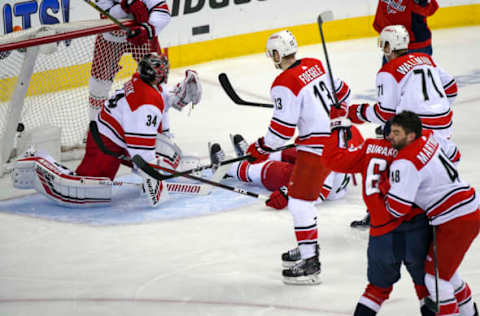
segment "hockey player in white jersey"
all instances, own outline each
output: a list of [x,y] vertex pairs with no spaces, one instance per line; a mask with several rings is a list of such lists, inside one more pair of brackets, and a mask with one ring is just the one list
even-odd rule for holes
[[[162,55],[153,53],[143,56],[138,66],[138,70],[122,89],[117,90],[105,104],[96,120],[99,135],[104,147],[115,155],[105,153],[97,144],[92,135],[95,131],[90,130],[87,139],[85,156],[73,174],[59,165],[47,155],[29,155],[17,162],[17,166],[12,174],[15,187],[27,188],[35,183],[38,191],[59,203],[72,206],[109,203],[111,198],[111,184],[121,164],[126,164],[138,171],[144,191],[153,206],[157,205],[168,197],[162,182],[152,178],[131,163],[128,159],[138,154],[144,161],[170,169],[177,169],[181,158],[174,145],[168,146],[168,138],[157,135],[165,130],[163,124],[168,122],[166,114],[169,107],[179,108],[189,103],[197,104],[201,97],[201,88],[198,76],[193,70],[187,70],[185,79],[171,90],[163,84],[167,81],[169,69],[168,59]],[[155,152],[161,151],[160,156]],[[36,162],[32,166],[29,162]]]
[[415,113],[421,118],[424,129],[433,130],[441,143],[449,159],[454,162],[460,161],[460,154],[456,145],[450,140],[453,129],[453,112],[451,107],[457,95],[457,85],[454,77],[435,64],[431,56],[423,53],[408,53],[409,34],[403,25],[392,25],[384,28],[379,36],[379,45],[383,51],[388,61],[378,72],[376,77],[377,103],[373,104],[354,104],[349,107],[349,118],[354,123],[370,122],[379,124],[383,124],[397,113],[404,111],[411,111]]
[[[296,148],[289,148],[284,150],[275,152],[269,155],[268,160],[257,164],[253,164],[245,160],[233,163],[225,174],[239,181],[253,184],[264,188],[273,192],[265,203],[269,207],[279,210],[285,209],[288,204],[288,184],[295,165],[297,154]],[[322,185],[322,189],[318,198],[316,204],[326,200],[338,200],[345,196],[349,184],[351,179],[351,175],[342,173],[330,172]],[[241,135],[237,134],[231,137],[235,152],[238,157],[245,156],[248,144]],[[219,143],[215,143],[210,146],[210,155],[212,163],[217,164],[223,160],[226,156]],[[356,139],[359,144],[363,142],[363,138],[358,130],[355,130]]]
[[[461,179],[455,165],[450,161],[441,148],[436,138],[428,130],[422,133],[422,123],[417,115],[406,110],[392,118],[389,138],[394,146],[399,152],[391,164],[389,181],[390,187],[386,196],[386,208],[396,218],[408,215],[414,206],[418,206],[426,212],[431,224],[436,230],[436,238],[437,258],[433,257],[433,246],[430,247],[425,266],[426,273],[425,282],[433,302],[439,301],[439,311],[436,315],[447,315],[478,316],[478,312],[471,296],[471,291],[467,283],[460,278],[458,269],[467,251],[479,232],[480,226],[479,198],[476,190]],[[438,267],[438,289],[436,289],[434,259]]]
[[117,19],[131,18],[135,20],[136,24],[131,28],[131,32],[127,35],[125,31],[117,31],[100,34],[96,38],[89,85],[89,114],[90,120],[95,120],[96,116],[101,109],[104,103],[108,98],[113,82],[115,76],[120,69],[119,61],[123,54],[131,53],[133,58],[138,62],[146,54],[152,52],[161,53],[160,47],[157,36],[164,29],[171,19],[168,6],[165,0],[96,0],[96,4],[101,8]]
[[330,133],[330,123],[329,116],[330,108],[334,102],[333,93],[337,93],[339,102],[347,101],[350,91],[347,85],[341,80],[335,80],[335,87],[331,87],[327,71],[319,59],[310,58],[296,59],[297,43],[293,34],[286,30],[274,34],[269,37],[266,46],[267,54],[272,60],[276,68],[283,71],[273,82],[271,89],[271,97],[275,106],[272,119],[265,135],[249,146],[247,153],[252,156],[251,162],[259,163],[268,159],[270,152],[281,146],[294,135],[296,128],[299,136],[296,140],[298,153],[296,163],[290,179],[288,190],[288,208],[293,217],[295,233],[302,260],[291,268],[282,271],[284,283],[301,284],[319,284],[320,265],[317,241],[317,231],[316,210],[314,202],[319,196],[324,180],[330,171],[321,164],[321,156],[324,142]]

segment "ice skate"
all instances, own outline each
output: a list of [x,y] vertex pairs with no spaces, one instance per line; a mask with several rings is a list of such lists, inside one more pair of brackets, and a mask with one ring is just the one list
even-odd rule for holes
[[283,281],[286,284],[301,285],[314,285],[322,283],[319,277],[321,270],[321,266],[318,255],[313,256],[313,257],[300,261],[288,269],[285,269],[282,271]]
[[238,158],[239,157],[244,156],[247,150],[249,145],[248,144],[240,134],[236,134],[234,135],[230,135],[230,138],[236,154]]
[[[296,247],[296,248],[288,250],[287,252],[282,253],[281,257],[282,261],[282,267],[287,269],[292,267],[293,266],[301,260],[301,256],[300,251],[298,247]],[[317,246],[317,253],[318,255],[320,249],[318,245]]]
[[370,226],[370,214],[367,213],[367,214],[364,218],[360,220],[356,220],[351,222],[350,227],[353,228],[364,230],[369,228]]

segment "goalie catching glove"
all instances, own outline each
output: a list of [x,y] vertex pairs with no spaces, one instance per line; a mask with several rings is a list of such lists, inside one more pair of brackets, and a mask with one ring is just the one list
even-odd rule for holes
[[189,69],[185,73],[185,78],[182,82],[178,83],[171,93],[169,95],[168,101],[169,105],[180,111],[186,106],[190,103],[192,103],[192,106],[197,104],[200,102],[202,94],[202,89],[200,81],[197,72]]

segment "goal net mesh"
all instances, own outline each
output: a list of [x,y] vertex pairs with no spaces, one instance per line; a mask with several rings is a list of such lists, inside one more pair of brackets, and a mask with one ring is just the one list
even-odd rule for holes
[[[26,54],[26,48],[0,51],[0,139],[7,133],[13,133],[7,130],[7,122],[10,118],[9,113],[14,107],[23,106],[19,120],[25,128],[24,132],[45,125],[51,125],[61,128],[61,147],[63,151],[82,146],[87,132],[89,120],[88,112],[89,104],[89,82],[91,77],[94,48],[97,52],[96,57],[101,64],[95,70],[95,76],[108,81],[112,78],[114,83],[110,90],[118,88],[136,71],[137,64],[131,55],[142,56],[149,52],[150,48],[146,45],[137,47],[124,43],[113,43],[104,40],[104,34],[118,36],[121,31],[116,31],[105,33],[103,26],[109,25],[111,30],[112,24],[104,20],[77,22],[47,26],[15,32],[0,37],[0,44],[11,43],[43,37],[54,34],[61,34],[56,42],[42,46],[36,59],[26,96],[20,104],[11,104],[12,97],[17,86]],[[71,36],[75,31],[88,29],[88,35],[75,38]],[[125,44],[130,46],[128,50],[124,50]],[[107,95],[113,92],[108,90]],[[102,37],[100,42],[98,37]]]

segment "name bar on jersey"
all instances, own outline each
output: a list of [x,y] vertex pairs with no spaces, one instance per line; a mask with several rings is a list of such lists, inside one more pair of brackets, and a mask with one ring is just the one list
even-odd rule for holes
[[407,60],[395,70],[403,75],[407,74],[412,68],[418,65],[427,65],[432,66],[432,64],[429,58],[425,56],[419,56]]
[[307,84],[313,80],[323,75],[324,73],[324,71],[317,65],[313,65],[313,66],[309,68],[297,77],[305,84]]

